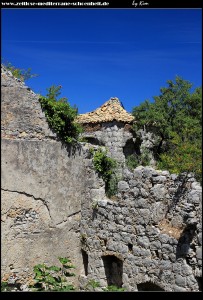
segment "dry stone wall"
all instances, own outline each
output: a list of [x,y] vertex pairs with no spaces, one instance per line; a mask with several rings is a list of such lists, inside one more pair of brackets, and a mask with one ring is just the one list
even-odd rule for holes
[[201,187],[190,174],[187,178],[180,178],[166,171],[159,171],[149,167],[138,167],[132,173],[125,168],[123,178],[118,184],[119,192],[117,196],[112,199],[107,199],[104,194],[104,185],[95,179],[95,174],[91,170],[92,166],[89,160],[88,174],[89,182],[86,198],[82,203],[81,240],[86,274],[80,277],[81,288],[86,287],[89,281],[94,280],[99,282],[101,286],[114,285],[125,287],[127,291],[148,290],[183,291],[196,291],[200,289],[202,259],[201,254],[201,247],[202,243],[201,236],[202,232],[201,221]]
[[84,133],[81,134],[88,142],[94,145],[98,145],[106,147],[108,151],[108,155],[113,158],[118,162],[118,173],[121,174],[122,170],[126,163],[126,159],[128,156],[136,153],[139,156],[147,151],[147,157],[148,155],[150,165],[156,166],[156,162],[153,153],[153,148],[155,143],[156,137],[152,134],[143,130],[139,130],[135,137],[135,134],[132,129],[132,124],[125,124],[124,122],[120,122],[113,120],[115,121],[110,122],[87,124],[84,127]]

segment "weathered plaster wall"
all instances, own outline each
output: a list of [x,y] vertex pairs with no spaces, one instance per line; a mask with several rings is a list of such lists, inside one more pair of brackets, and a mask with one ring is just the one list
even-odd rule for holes
[[[201,187],[191,175],[186,180],[180,179],[174,174],[170,174],[166,171],[157,171],[150,167],[138,167],[132,173],[125,169],[123,180],[118,183],[119,191],[118,196],[108,200],[104,195],[104,184],[94,180],[95,176],[90,160],[88,171],[89,188],[82,204],[81,236],[82,246],[86,260],[86,274],[80,277],[81,289],[91,280],[99,281],[100,285],[115,284],[125,287],[129,291],[135,291],[143,288],[142,284],[156,284],[155,289],[161,288],[166,291],[198,291],[202,265],[201,250],[202,240],[201,213],[202,209],[201,202]],[[111,273],[111,280],[108,279]]]
[[81,199],[85,189],[83,157],[80,148],[73,153],[71,149],[63,147],[61,142],[55,139],[55,135],[48,127],[44,114],[41,110],[37,95],[27,89],[24,84],[15,79],[9,72],[2,70],[2,146],[1,150],[2,158],[2,201],[1,205],[2,211],[2,259],[1,263],[2,277],[11,279],[14,274],[16,279],[28,277],[32,272],[33,266],[39,263],[58,264],[58,256],[69,256],[77,268],[75,274],[80,274],[83,268],[80,248],[79,229],[81,206]]

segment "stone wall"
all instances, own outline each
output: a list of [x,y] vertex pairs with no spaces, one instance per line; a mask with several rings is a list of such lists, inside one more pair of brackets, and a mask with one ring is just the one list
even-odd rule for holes
[[95,180],[95,174],[92,168],[91,159],[87,168],[90,189],[86,191],[86,199],[82,202],[81,239],[86,273],[80,277],[81,289],[85,287],[90,280],[98,281],[102,287],[109,285],[114,285],[125,287],[127,291],[152,290],[179,291],[200,291],[201,271],[202,262],[201,251],[202,240],[201,235],[201,213],[202,209],[201,202],[201,187],[190,174],[187,178],[180,178],[166,171],[159,171],[149,167],[138,167],[132,173],[125,168],[123,180],[118,183],[119,191],[118,195],[108,200],[104,194],[104,186],[101,180]]
[[[85,184],[84,177],[85,171],[81,149],[77,149],[73,153],[73,149],[64,147],[61,142],[56,140],[55,135],[49,128],[39,102],[38,96],[31,91],[20,81],[16,79],[6,70],[2,68],[2,146],[1,150],[2,158],[2,200],[1,204],[2,214],[2,257],[1,266],[2,278],[12,280],[20,279],[25,281],[32,276],[33,266],[40,263],[58,264],[58,256],[69,256],[76,267],[75,273],[80,275],[83,269],[80,247],[79,230],[81,206],[81,198],[85,190]],[[72,277],[77,282],[77,277]]]
[[135,150],[132,132],[121,123],[106,123],[96,130],[89,131],[89,141],[94,144],[107,145],[110,154],[120,162],[120,174],[122,178],[118,184],[118,194],[110,199],[106,198],[104,182],[95,171],[89,150],[93,145],[86,143],[80,144],[77,149],[69,148],[61,143],[50,129],[40,106],[39,97],[2,67],[2,206],[2,261],[2,278],[14,282],[19,278],[23,283],[32,277],[33,266],[40,263],[58,264],[58,256],[69,256],[76,268],[75,284],[79,275],[80,287],[83,291],[90,280],[98,281],[102,287],[109,285],[124,286],[128,291],[147,290],[186,291],[200,291],[201,265],[201,247],[202,243],[201,228],[201,187],[191,175],[180,178],[165,171],[159,171],[149,167],[138,167],[132,172],[122,168],[125,157]]
[[39,95],[37,95],[27,86],[22,82],[18,79],[12,76],[11,72],[1,67],[1,95],[2,99],[1,108],[1,128],[2,138],[8,138],[12,139],[16,138],[21,139],[30,139],[28,140],[37,139],[53,138],[57,136],[49,129],[49,128],[39,102]]
[[110,157],[116,159],[120,167],[118,171],[120,174],[123,165],[125,161],[125,149],[131,155],[135,150],[134,142],[133,139],[133,135],[130,130],[130,125],[126,124],[122,122],[112,121],[113,122],[108,122],[97,124],[100,126],[90,127],[84,126],[85,131],[83,135],[87,140],[90,143],[94,145],[106,146]]
[[122,169],[125,165],[128,156],[136,153],[139,156],[147,152],[147,157],[148,155],[150,165],[155,167],[156,163],[153,152],[153,148],[156,143],[156,139],[155,135],[143,129],[138,130],[135,135],[132,129],[132,124],[128,124],[123,122],[118,122],[114,120],[113,122],[83,124],[84,133],[82,135],[90,144],[95,145],[105,146],[108,151],[109,156],[117,160],[119,166],[118,171],[120,175],[122,173]]

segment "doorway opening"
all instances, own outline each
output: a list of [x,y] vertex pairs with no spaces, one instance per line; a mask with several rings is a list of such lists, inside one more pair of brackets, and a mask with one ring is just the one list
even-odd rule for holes
[[103,256],[102,258],[104,265],[105,273],[107,281],[108,286],[113,285],[117,287],[122,287],[123,281],[122,283],[123,267],[123,263],[120,259],[113,255],[106,255],[108,256]]

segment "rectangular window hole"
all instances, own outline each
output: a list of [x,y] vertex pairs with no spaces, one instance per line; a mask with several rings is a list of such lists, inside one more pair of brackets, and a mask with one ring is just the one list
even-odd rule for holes
[[133,246],[130,242],[128,245],[128,250],[131,254],[132,253],[133,247]]

